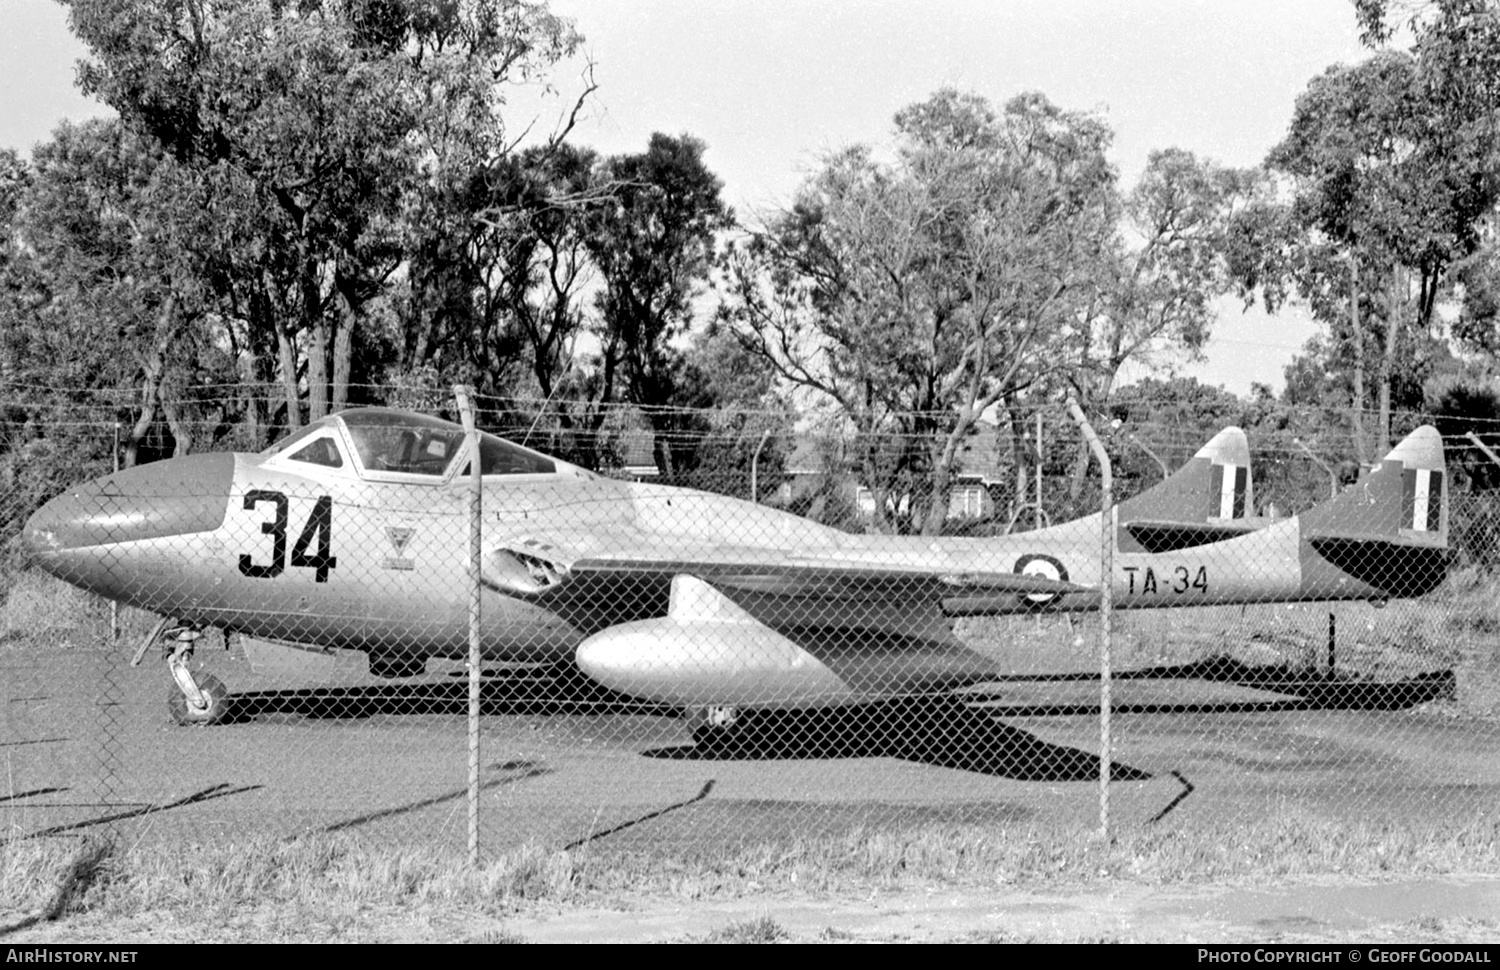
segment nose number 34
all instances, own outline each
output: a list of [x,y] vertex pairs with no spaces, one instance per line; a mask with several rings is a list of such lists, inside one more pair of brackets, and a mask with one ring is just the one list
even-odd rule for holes
[[284,493],[272,490],[250,490],[244,495],[243,508],[251,511],[264,502],[272,506],[272,519],[261,522],[261,532],[272,537],[270,560],[266,562],[256,562],[252,553],[239,554],[238,569],[242,575],[253,578],[274,578],[281,575],[289,564],[293,567],[315,569],[315,583],[328,582],[329,572],[337,566],[337,559],[331,553],[332,542],[333,504],[331,496],[319,496],[306,523],[292,547],[289,561],[287,555],[287,542],[289,522],[289,501]]

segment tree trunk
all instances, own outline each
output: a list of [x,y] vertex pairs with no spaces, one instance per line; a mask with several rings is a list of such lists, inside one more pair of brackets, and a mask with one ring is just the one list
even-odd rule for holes
[[302,426],[300,408],[295,350],[292,339],[285,326],[276,325],[276,331],[282,383],[286,408],[286,423],[288,431],[294,431]]
[[677,484],[677,475],[672,446],[672,437],[676,430],[674,417],[659,410],[649,412],[648,423],[652,431],[653,460],[658,468],[660,480],[669,484]]
[[191,431],[182,420],[175,403],[166,396],[162,395],[158,391],[164,416],[174,438],[174,446],[173,457],[180,457],[191,453],[193,446]]
[[1382,455],[1390,449],[1391,385],[1396,351],[1399,346],[1399,337],[1404,309],[1401,288],[1400,267],[1393,265],[1388,297],[1387,322],[1384,350],[1380,366],[1380,375],[1378,425],[1378,441]]
[[137,465],[140,443],[149,430],[154,418],[157,393],[156,379],[148,374],[143,383],[141,409],[137,419],[126,441],[122,465],[127,468]]
[[1087,476],[1087,472],[1091,463],[1092,451],[1086,439],[1079,441],[1075,449],[1075,456],[1070,466],[1068,492],[1070,502],[1077,503],[1081,495]]
[[356,307],[353,299],[346,290],[342,295],[342,319],[335,335],[333,355],[332,411],[337,412],[347,407],[350,375],[352,364],[352,336],[358,319]]
[[176,317],[176,299],[170,296],[163,306],[158,317],[153,341],[147,351],[138,358],[142,371],[141,410],[126,443],[123,467],[133,467],[138,461],[139,446],[152,425],[160,398],[160,387],[165,374],[167,354],[174,339],[178,324]]
[[859,439],[862,443],[861,469],[864,484],[871,494],[873,501],[873,510],[870,525],[870,531],[880,534],[893,534],[897,531],[886,507],[888,494],[877,456],[878,443],[874,441],[871,432],[859,431]]
[[329,336],[326,316],[322,311],[322,295],[318,277],[318,264],[311,256],[304,256],[302,265],[301,294],[302,300],[301,312],[304,328],[312,335],[307,355],[309,422],[315,421],[327,415],[329,398],[328,389],[328,364]]
[[951,503],[951,492],[962,444],[975,422],[973,408],[962,413],[944,440],[940,453],[933,462],[933,468],[930,476],[931,492],[927,513],[920,533],[928,537],[940,535],[946,522]]
[[1030,455],[1026,439],[1026,422],[1007,400],[1006,405],[1009,416],[1011,455],[1016,477],[1014,498],[1012,504],[1012,518],[1019,523],[1018,513],[1029,503],[1030,487]]
[[311,344],[308,350],[308,376],[309,423],[316,421],[328,414],[329,386],[327,364],[328,360],[329,338],[327,322],[321,316],[313,323]]
[[951,466],[942,462],[934,468],[930,476],[931,491],[926,515],[920,533],[925,536],[941,536],[950,509],[953,475]]
[[1356,457],[1362,468],[1369,465],[1368,445],[1362,413],[1365,399],[1365,350],[1360,322],[1357,253],[1352,247],[1349,253],[1349,290],[1352,339],[1354,343],[1355,361],[1351,423],[1356,450]]

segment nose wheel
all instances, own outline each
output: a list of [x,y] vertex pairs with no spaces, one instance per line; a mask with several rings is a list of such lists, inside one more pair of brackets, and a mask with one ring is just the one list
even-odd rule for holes
[[221,723],[229,719],[229,694],[223,682],[212,674],[202,673],[194,678],[198,701],[197,705],[188,698],[187,692],[175,683],[169,690],[167,700],[169,711],[175,723],[186,726],[203,726]]
[[152,644],[161,638],[163,653],[173,680],[167,699],[169,714],[178,725],[203,726],[222,723],[229,719],[231,712],[230,695],[223,682],[212,674],[202,673],[195,675],[189,665],[195,643],[202,633],[196,626],[186,625],[169,630],[170,618],[163,618],[143,641],[130,662],[137,667]]

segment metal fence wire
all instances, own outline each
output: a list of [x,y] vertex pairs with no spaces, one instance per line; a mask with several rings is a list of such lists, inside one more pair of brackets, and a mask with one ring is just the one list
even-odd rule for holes
[[[1460,820],[1493,810],[1500,770],[1496,501],[1473,441],[1403,416],[1388,453],[1361,469],[1337,432],[1316,439],[1182,421],[1102,429],[1116,465],[1117,505],[1100,512],[1098,474],[1065,410],[1036,413],[980,427],[934,508],[929,443],[893,434],[878,442],[765,415],[625,413],[569,422],[557,402],[481,401],[477,454],[447,402],[418,411],[373,406],[342,411],[290,431],[261,428],[254,452],[222,420],[154,429],[136,442],[137,465],[111,472],[119,403],[75,397],[68,405],[7,402],[0,517],[7,541],[0,629],[6,838],[28,838],[130,823],[140,833],[232,838],[255,832],[350,832],[381,839],[463,841],[468,800],[469,478],[476,461],[483,480],[480,555],[482,677],[478,797],[484,847],[803,837],[929,823],[1097,825],[1096,785],[1105,777],[1115,825],[1177,825],[1289,812],[1315,817],[1398,819],[1413,811]],[[1100,752],[1100,528],[1112,535],[1111,746]]]

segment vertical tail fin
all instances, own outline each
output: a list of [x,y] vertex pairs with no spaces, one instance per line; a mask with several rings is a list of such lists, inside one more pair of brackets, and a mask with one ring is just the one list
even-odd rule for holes
[[1253,529],[1254,491],[1247,437],[1240,428],[1231,426],[1221,431],[1195,454],[1186,464],[1159,485],[1120,504],[1119,511],[1121,551],[1163,552],[1206,544],[1237,536]]
[[[1447,574],[1449,499],[1442,438],[1433,426],[1421,426],[1406,437],[1381,460],[1337,496],[1300,516],[1303,543],[1327,564],[1389,596],[1419,596],[1437,586]],[[1310,561],[1304,552],[1303,573],[1309,576],[1320,564]]]
[[1336,537],[1351,539],[1378,539],[1414,545],[1446,546],[1449,502],[1442,437],[1432,426],[1423,425],[1406,436],[1383,459],[1361,474],[1359,480],[1336,496],[1302,515],[1303,533],[1307,538]]

